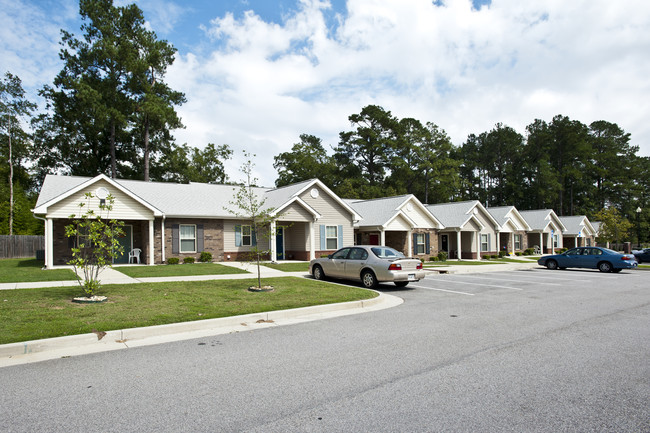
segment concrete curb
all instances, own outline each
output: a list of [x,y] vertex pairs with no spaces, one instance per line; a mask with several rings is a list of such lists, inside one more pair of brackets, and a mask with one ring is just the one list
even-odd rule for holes
[[367,312],[390,308],[401,304],[404,300],[396,296],[377,292],[380,295],[372,299],[283,310],[195,321],[120,330],[108,331],[102,336],[92,333],[0,345],[0,367],[36,362],[51,359],[136,347],[237,332],[251,331],[266,328]]

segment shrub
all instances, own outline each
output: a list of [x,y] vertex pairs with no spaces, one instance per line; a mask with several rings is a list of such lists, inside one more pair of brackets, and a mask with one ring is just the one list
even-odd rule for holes
[[514,255],[518,256],[522,256],[523,255],[522,252],[518,252],[520,251],[514,253],[516,254]]
[[528,249],[524,250],[524,255],[533,255],[534,253],[534,249],[532,248],[526,248]]
[[501,258],[502,258],[506,256],[507,255],[506,251],[499,251],[498,255],[500,259]]
[[179,258],[177,257],[172,257],[167,260],[167,263],[171,265],[175,265],[179,263]]
[[496,259],[500,256],[496,255],[490,255],[490,258],[492,259]]
[[188,264],[194,263],[195,262],[195,258],[193,257],[186,257],[183,259],[183,263]]
[[434,256],[431,256],[429,259],[429,261],[434,262],[438,261],[439,260],[438,257]]
[[444,251],[440,251],[437,256],[438,260],[443,262],[447,260],[448,256],[448,253]]
[[482,256],[483,260],[490,260],[490,257],[492,256],[488,255],[484,255]]
[[213,261],[212,260],[212,255],[210,252],[204,251],[200,253],[199,261],[204,263]]

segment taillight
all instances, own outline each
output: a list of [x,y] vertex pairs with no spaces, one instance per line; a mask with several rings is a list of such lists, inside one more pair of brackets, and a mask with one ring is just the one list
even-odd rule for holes
[[423,265],[421,261],[420,263],[417,264],[416,269],[420,270],[423,269]]
[[397,264],[394,263],[390,264],[388,269],[391,270],[395,271],[398,270],[402,270],[402,268],[401,264]]
[[633,256],[624,255],[620,258],[623,260],[631,260],[636,258]]

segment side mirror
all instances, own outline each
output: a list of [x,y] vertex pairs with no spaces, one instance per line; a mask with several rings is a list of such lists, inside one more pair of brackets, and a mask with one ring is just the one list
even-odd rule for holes
[[332,259],[333,254],[329,254],[327,257],[328,259]]

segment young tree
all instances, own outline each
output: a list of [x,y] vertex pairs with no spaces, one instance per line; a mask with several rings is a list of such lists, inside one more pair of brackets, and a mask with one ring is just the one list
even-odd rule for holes
[[92,193],[85,193],[85,201],[79,203],[79,215],[75,214],[71,215],[72,223],[65,227],[65,235],[75,241],[72,249],[72,259],[67,263],[73,267],[78,276],[78,270],[83,271],[83,281],[78,277],[79,284],[87,298],[93,297],[101,286],[98,274],[107,267],[111,267],[113,259],[125,253],[117,238],[125,234],[122,228],[125,223],[109,218],[109,214],[113,207],[114,197],[110,195],[106,197],[105,202],[100,201],[97,212],[90,208],[95,198]]
[[246,161],[240,169],[244,176],[244,180],[239,189],[235,193],[234,199],[230,201],[231,208],[226,208],[226,211],[243,219],[244,221],[249,222],[252,230],[251,237],[258,242],[252,242],[251,249],[251,253],[252,259],[256,262],[257,270],[258,288],[262,289],[260,264],[262,259],[268,255],[270,251],[268,242],[273,236],[271,229],[278,217],[274,213],[274,208],[266,206],[266,199],[262,197],[263,191],[255,187],[257,179],[253,177],[253,172],[254,164],[252,160],[255,156],[244,151],[244,156]]
[[621,239],[627,239],[629,235],[629,231],[633,225],[627,219],[622,216],[616,208],[610,207],[610,208],[602,210],[595,214],[594,219],[596,221],[600,221],[599,235],[598,237],[601,242],[615,242],[617,245]]

